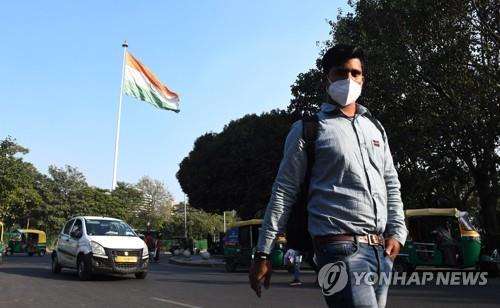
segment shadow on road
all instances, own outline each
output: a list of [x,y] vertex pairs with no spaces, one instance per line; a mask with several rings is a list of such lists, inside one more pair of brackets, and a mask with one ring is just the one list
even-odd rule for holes
[[[57,274],[51,273],[50,268],[32,267],[5,267],[7,268],[0,267],[0,273],[15,275],[19,275],[38,278],[55,280],[64,281],[71,281],[80,282],[78,278],[75,270],[67,269],[63,269],[61,273]],[[131,276],[107,275],[101,274],[97,274],[92,277],[92,280],[99,281],[113,281],[122,280],[135,279],[135,277]]]

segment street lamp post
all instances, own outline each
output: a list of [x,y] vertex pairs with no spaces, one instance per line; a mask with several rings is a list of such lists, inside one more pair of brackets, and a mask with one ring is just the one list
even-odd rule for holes
[[225,234],[226,232],[226,211],[224,211],[223,214],[223,230]]
[[186,196],[184,193],[184,236],[187,240],[187,207],[186,200]]

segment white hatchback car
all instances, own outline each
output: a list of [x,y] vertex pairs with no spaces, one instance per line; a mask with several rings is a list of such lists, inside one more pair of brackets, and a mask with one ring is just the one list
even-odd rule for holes
[[88,216],[81,216],[70,219],[62,229],[58,237],[56,247],[52,254],[52,273],[59,273],[63,267],[68,268],[76,268],[80,280],[89,280],[93,273],[135,274],[137,279],[143,279],[147,276],[149,259],[148,249],[145,242],[134,232],[130,226],[123,221],[115,218]]

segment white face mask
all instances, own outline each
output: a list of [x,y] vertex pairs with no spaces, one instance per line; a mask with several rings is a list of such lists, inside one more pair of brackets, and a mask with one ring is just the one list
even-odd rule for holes
[[349,78],[348,79],[340,80],[333,82],[333,84],[330,80],[330,85],[328,86],[327,91],[331,98],[338,104],[343,107],[355,102],[359,97],[362,90],[362,86],[358,83]]

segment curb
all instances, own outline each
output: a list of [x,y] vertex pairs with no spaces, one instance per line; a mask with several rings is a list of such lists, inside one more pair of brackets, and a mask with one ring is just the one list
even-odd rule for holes
[[169,258],[168,262],[172,264],[186,266],[202,267],[219,268],[224,268],[225,264],[223,263],[205,263],[193,262],[190,260],[186,260],[178,259],[174,257],[170,257],[172,258]]

